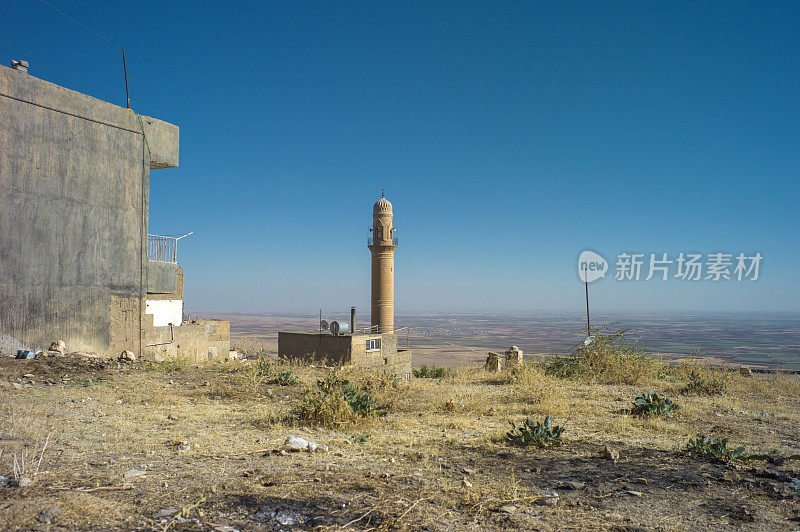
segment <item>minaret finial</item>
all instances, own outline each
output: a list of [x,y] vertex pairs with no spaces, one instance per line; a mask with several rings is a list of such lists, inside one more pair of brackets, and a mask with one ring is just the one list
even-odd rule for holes
[[382,191],[381,193],[383,199],[385,197],[384,190],[382,187]]

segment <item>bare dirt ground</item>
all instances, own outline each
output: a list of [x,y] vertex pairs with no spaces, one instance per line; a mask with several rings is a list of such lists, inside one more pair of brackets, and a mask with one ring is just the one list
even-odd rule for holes
[[[301,382],[288,386],[269,385],[254,372],[252,360],[196,368],[176,362],[128,364],[76,357],[53,357],[27,361],[0,358],[0,475],[13,476],[15,467],[34,482],[29,487],[0,487],[0,530],[247,530],[338,529],[361,530],[800,530],[800,494],[792,488],[791,480],[800,477],[800,465],[794,460],[778,465],[765,462],[717,463],[683,453],[687,440],[698,432],[724,436],[756,453],[779,449],[787,455],[800,452],[800,384],[794,376],[731,376],[724,396],[700,397],[683,394],[684,383],[677,376],[642,386],[601,385],[586,381],[555,379],[533,368],[518,377],[462,367],[451,379],[417,379],[374,391],[377,399],[391,408],[387,417],[332,429],[305,425],[295,414],[305,395],[328,370],[323,368],[277,367],[295,373]],[[567,426],[561,446],[543,449],[513,447],[502,441],[509,422],[548,415]],[[640,419],[626,413],[634,397],[650,388],[666,394],[682,407],[673,417]],[[297,435],[329,446],[329,452],[278,453],[288,435]],[[619,452],[617,461],[605,456],[606,445]],[[351,383],[375,377],[350,373]]]

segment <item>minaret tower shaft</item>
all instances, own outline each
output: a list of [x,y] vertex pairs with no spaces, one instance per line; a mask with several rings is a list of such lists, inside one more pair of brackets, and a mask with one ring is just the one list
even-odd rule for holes
[[372,331],[382,333],[394,333],[394,254],[397,247],[397,240],[394,234],[392,204],[386,199],[382,192],[382,196],[373,206],[373,219],[372,236],[369,241],[369,247],[372,257],[371,315]]

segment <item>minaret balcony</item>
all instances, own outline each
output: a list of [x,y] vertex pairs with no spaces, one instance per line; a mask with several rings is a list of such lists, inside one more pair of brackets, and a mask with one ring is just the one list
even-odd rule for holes
[[398,245],[398,237],[393,235],[391,242],[387,239],[379,239],[375,240],[371,235],[367,242],[368,246],[377,245],[383,245],[387,246],[391,245],[396,246]]

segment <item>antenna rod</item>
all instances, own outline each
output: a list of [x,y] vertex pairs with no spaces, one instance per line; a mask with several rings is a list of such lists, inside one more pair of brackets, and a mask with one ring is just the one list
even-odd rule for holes
[[126,97],[127,103],[127,108],[130,109],[130,100],[128,86],[128,82],[127,69],[126,65],[125,50],[123,46],[122,49],[122,54],[123,64],[125,79]]
[[587,337],[592,335],[591,334],[590,326],[589,311],[588,285],[588,272],[586,266],[584,270],[585,291],[586,303],[587,325]]

